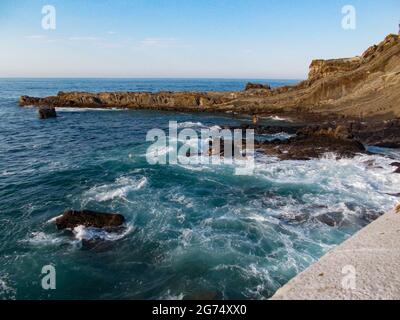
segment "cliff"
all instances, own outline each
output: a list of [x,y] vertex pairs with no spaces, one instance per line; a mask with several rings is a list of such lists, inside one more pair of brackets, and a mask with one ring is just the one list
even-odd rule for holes
[[285,114],[295,117],[316,117],[377,119],[391,119],[400,117],[400,37],[396,35],[389,35],[382,42],[367,49],[361,56],[352,58],[327,60],[315,60],[311,63],[308,79],[294,86],[287,86],[271,89],[267,86],[252,85],[242,92],[218,93],[175,92],[141,93],[127,92],[106,93],[60,92],[57,96],[42,98],[37,98],[24,96],[20,97],[20,105],[49,105],[57,107],[88,107],[150,109],[155,109],[189,111],[232,111],[241,113],[276,114]]

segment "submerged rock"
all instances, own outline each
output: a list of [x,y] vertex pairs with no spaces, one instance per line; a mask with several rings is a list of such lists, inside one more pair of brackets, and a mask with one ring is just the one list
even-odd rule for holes
[[38,108],[39,117],[40,119],[44,119],[53,118],[57,117],[56,111],[54,107],[48,107],[42,106]]
[[267,83],[266,85],[257,83],[250,83],[250,82],[246,84],[245,91],[252,90],[271,90],[271,88]]
[[329,212],[327,213],[321,214],[315,217],[318,221],[331,227],[335,227],[340,225],[343,222],[344,218],[344,214],[341,212]]
[[117,214],[102,213],[88,210],[77,211],[73,210],[68,210],[60,216],[55,219],[55,224],[59,230],[68,229],[73,229],[76,227],[81,226],[99,228],[113,228],[122,226],[124,224],[125,220],[124,216]]

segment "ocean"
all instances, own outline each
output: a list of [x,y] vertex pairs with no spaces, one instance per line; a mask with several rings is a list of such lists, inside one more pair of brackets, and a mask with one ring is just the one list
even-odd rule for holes
[[[19,95],[44,96],[53,95],[60,91],[237,91],[243,89],[248,79],[233,80],[215,79],[0,79],[0,299],[177,299],[198,298],[221,299],[265,299],[323,255],[385,212],[394,207],[399,200],[400,175],[393,174],[392,159],[400,159],[400,152],[376,148],[370,150],[381,154],[359,155],[352,159],[336,160],[334,155],[327,155],[322,159],[307,161],[279,161],[275,158],[257,153],[254,175],[237,176],[233,165],[150,165],[146,159],[147,148],[146,133],[153,128],[167,129],[169,121],[177,121],[180,127],[198,130],[208,127],[249,123],[251,119],[239,115],[128,110],[58,109],[56,119],[39,120],[36,109],[18,107]],[[122,233],[116,234],[81,228],[73,234],[57,230],[51,220],[67,209],[85,209],[124,214],[128,225]],[[56,269],[56,290],[42,289],[42,267],[50,264]],[[274,86],[295,83],[288,80],[263,80]],[[102,238],[95,246],[84,246],[81,241]],[[266,124],[282,124],[282,119],[267,118],[262,120]]]

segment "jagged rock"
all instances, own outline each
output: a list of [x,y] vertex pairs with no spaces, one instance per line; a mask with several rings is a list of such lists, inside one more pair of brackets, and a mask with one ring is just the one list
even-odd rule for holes
[[400,148],[400,120],[398,119],[387,121],[374,121],[366,123],[364,122],[352,122],[348,125],[348,129],[351,135],[357,139],[368,145],[372,145],[381,147],[392,148]]
[[339,212],[330,212],[322,214],[321,214],[315,217],[318,221],[331,227],[333,227],[337,226],[341,224],[344,218],[344,217],[343,213]]
[[42,119],[54,118],[57,117],[56,111],[54,107],[50,107],[41,106],[38,110],[39,118]]
[[312,81],[329,76],[329,75],[336,74],[340,72],[347,72],[352,71],[360,67],[362,60],[359,56],[354,58],[344,59],[318,60],[315,60],[311,62],[309,73],[309,80]]
[[300,137],[314,137],[316,138],[323,137],[335,139],[339,139],[343,140],[352,139],[352,136],[347,128],[341,125],[339,125],[335,127],[327,126],[329,127],[313,126],[308,127],[298,130],[297,135]]
[[400,162],[394,162],[389,165],[396,167],[395,171],[392,173],[400,173]]
[[31,97],[27,96],[22,96],[19,98],[19,102],[20,106],[38,105],[40,98]]
[[106,92],[98,93],[76,92],[60,92],[55,96],[40,98],[21,96],[19,101],[21,106],[33,105],[40,106],[69,107],[102,108],[130,108],[135,109],[139,108],[148,109],[159,109],[176,111],[217,105],[227,102],[231,99],[226,93],[222,93],[176,92],[160,92],[156,93],[142,92]]
[[352,157],[359,153],[362,153],[366,151],[362,143],[350,137],[347,130],[341,126],[334,128],[308,127],[299,130],[296,136],[286,140],[265,141],[257,144],[258,148],[269,155],[275,156],[282,160],[309,160],[313,158],[319,158],[327,153],[334,153],[339,157]]
[[68,210],[60,216],[55,219],[55,224],[59,230],[68,229],[72,229],[78,226],[92,227],[97,228],[112,228],[119,227],[123,225],[125,220],[123,215],[117,214],[113,214],[103,213],[87,210],[78,211],[72,210]]
[[245,91],[252,90],[271,90],[271,87],[267,84],[252,83],[250,83],[250,82],[246,84]]

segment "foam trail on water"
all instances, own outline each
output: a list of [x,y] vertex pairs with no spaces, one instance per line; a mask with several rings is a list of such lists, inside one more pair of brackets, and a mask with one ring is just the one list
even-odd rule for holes
[[113,183],[94,187],[87,192],[86,193],[86,197],[94,200],[99,202],[103,202],[111,200],[118,198],[126,198],[129,193],[142,189],[146,186],[147,182],[147,178],[145,177],[138,178],[124,177],[124,176],[119,178]]

